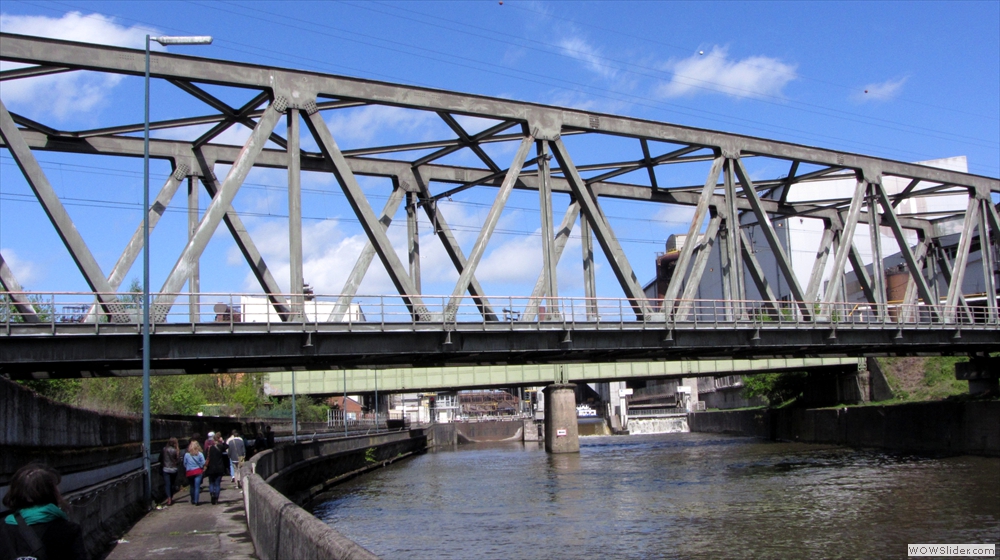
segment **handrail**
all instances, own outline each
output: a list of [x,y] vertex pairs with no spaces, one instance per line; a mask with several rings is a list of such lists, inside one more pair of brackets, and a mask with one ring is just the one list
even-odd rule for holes
[[[533,324],[537,328],[576,329],[582,326],[631,328],[635,325],[653,328],[673,328],[678,325],[717,328],[744,325],[760,328],[813,325],[826,327],[857,326],[892,328],[926,328],[936,326],[1000,326],[1000,318],[986,306],[985,297],[967,299],[963,305],[848,302],[817,302],[693,299],[664,304],[663,300],[636,301],[628,298],[602,298],[570,297],[546,298],[554,312],[537,307],[538,299],[527,296],[504,296],[504,313],[497,315],[484,315],[475,298],[468,296],[457,298],[458,307],[448,308],[449,296],[422,296],[425,307],[418,312],[407,305],[399,295],[355,295],[340,324],[377,326],[379,330],[408,323],[416,330],[423,325],[439,324],[450,330],[475,325],[484,327],[504,325],[510,330]],[[259,323],[269,331],[279,325],[299,327],[304,333],[330,323],[330,313],[340,298],[339,294],[311,294],[301,314],[275,309],[268,298],[285,301],[294,294],[201,293],[197,304],[179,303],[154,310],[160,324],[191,324],[190,317],[212,317],[196,324],[222,326],[231,332],[250,323]],[[57,323],[92,323],[96,334],[107,324],[138,324],[140,320],[138,294],[85,292],[2,292],[0,296],[0,323],[8,335],[15,324],[25,322],[13,300],[30,300],[34,310],[31,325],[42,325],[54,333]],[[114,303],[94,306],[100,300],[117,299]],[[177,302],[190,293],[171,294]],[[84,308],[93,313],[79,313]]]

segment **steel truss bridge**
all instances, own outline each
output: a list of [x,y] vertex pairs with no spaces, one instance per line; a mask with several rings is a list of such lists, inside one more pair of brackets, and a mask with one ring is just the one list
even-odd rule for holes
[[[986,352],[1000,348],[995,276],[1000,220],[993,198],[1000,188],[996,178],[745,136],[598,113],[345,77],[163,53],[151,54],[151,78],[169,83],[203,103],[204,112],[149,124],[156,131],[209,127],[194,140],[149,140],[150,157],[171,162],[173,171],[147,211],[153,228],[184,181],[188,183],[189,236],[152,304],[154,374],[413,365],[417,366],[730,357],[783,357]],[[142,122],[89,130],[62,130],[9,111],[0,91],[0,136],[91,290],[85,294],[28,294],[0,255],[0,279],[6,304],[0,339],[0,372],[16,377],[136,374],[141,362],[137,316],[118,289],[144,245],[141,224],[109,274],[102,270],[35,157],[41,151],[138,158],[143,156]],[[325,172],[334,175],[368,240],[341,293],[330,296],[303,293],[301,172]],[[694,215],[663,296],[647,297],[602,207],[603,198],[693,207]],[[538,192],[542,239],[542,269],[531,294],[487,294],[475,276],[509,197],[514,189]],[[0,72],[0,81],[27,80],[58,73],[86,71],[125,76],[144,76],[144,51],[38,38],[0,33],[0,59],[25,66]],[[288,169],[290,293],[283,293],[232,203],[254,167]],[[224,222],[269,301],[262,317],[205,322],[198,286],[202,252]],[[351,107],[382,106],[433,115],[447,125],[450,135],[431,141],[340,149],[326,120]],[[425,212],[459,276],[452,293],[433,297],[421,291],[418,212]],[[437,201],[470,189],[493,189],[496,197],[470,251],[464,252]],[[801,282],[775,225],[794,217],[821,220],[823,227],[811,274]],[[582,236],[582,298],[559,297],[555,269],[576,226]],[[888,300],[881,230],[890,230],[907,275],[904,298]],[[376,257],[396,288],[397,295],[359,296],[358,287]],[[623,292],[618,299],[597,297],[593,254],[599,247]],[[409,262],[402,262],[386,232],[400,204],[406,209]],[[357,176],[391,178],[392,189],[382,211],[373,207],[358,183]],[[964,291],[971,256],[978,251],[984,292],[973,302]],[[751,227],[762,236],[777,272],[765,270],[747,233]],[[252,129],[243,147],[219,143],[218,136],[234,126]],[[860,225],[870,231],[873,258],[867,266],[854,240]],[[245,103],[233,106],[208,91],[207,85],[244,91]],[[715,274],[723,292],[720,299],[697,300],[698,288]],[[554,227],[552,194],[568,195],[571,201],[560,223]],[[510,161],[496,161],[484,147],[505,143],[517,149]],[[854,185],[845,197],[826,193],[823,181],[846,179]],[[82,322],[60,322],[58,305],[86,308]],[[849,263],[864,301],[844,302]],[[965,211],[937,210],[936,199],[963,196]],[[450,165],[442,161],[463,150],[474,154],[477,165]],[[462,126],[462,117],[484,118],[492,124],[475,133]],[[625,140],[635,155],[622,161],[593,154],[616,153]],[[616,150],[571,150],[578,138],[598,146],[615,144]],[[302,121],[320,152],[301,149]],[[198,182],[212,199],[203,213],[197,204]],[[691,185],[680,178],[708,167],[704,181]],[[942,237],[960,231],[957,245],[943,247]],[[216,163],[232,166],[221,180],[212,172]],[[722,265],[706,270],[713,254]],[[284,118],[286,135],[275,132]],[[788,195],[795,188],[810,196]]]

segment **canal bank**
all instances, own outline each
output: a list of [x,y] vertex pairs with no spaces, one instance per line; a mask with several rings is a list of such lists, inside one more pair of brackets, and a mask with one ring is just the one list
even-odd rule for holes
[[841,445],[918,453],[938,453],[1000,457],[1000,401],[947,401],[810,409],[749,409],[745,410],[693,412],[688,414],[688,424],[691,432],[731,434],[780,441]]

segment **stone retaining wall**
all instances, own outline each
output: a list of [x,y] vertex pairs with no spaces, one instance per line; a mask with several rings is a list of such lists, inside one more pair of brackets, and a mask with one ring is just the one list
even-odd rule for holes
[[688,414],[688,423],[692,432],[728,433],[779,440],[879,448],[905,452],[922,452],[1000,456],[1000,401],[977,401],[951,402],[946,401],[894,405],[811,409],[797,409],[696,412]]

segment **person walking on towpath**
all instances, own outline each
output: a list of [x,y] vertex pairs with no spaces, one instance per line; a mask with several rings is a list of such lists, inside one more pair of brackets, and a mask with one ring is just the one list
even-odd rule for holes
[[226,445],[222,440],[221,434],[215,434],[212,447],[208,447],[207,453],[208,457],[206,462],[205,473],[209,478],[209,489],[211,504],[215,506],[218,502],[221,491],[221,481],[226,471],[226,462],[228,458],[226,451]]
[[192,441],[189,445],[183,459],[186,475],[191,487],[191,503],[199,506],[200,486],[203,476],[203,469],[205,465],[205,459],[200,444],[196,441]]
[[175,492],[176,485],[175,481],[180,461],[179,450],[179,446],[177,438],[170,438],[161,453],[161,465],[163,473],[164,483],[164,487],[167,506],[172,505],[172,498]]
[[237,467],[244,459],[246,452],[244,441],[239,436],[237,430],[233,429],[231,437],[227,440],[228,450],[228,455],[230,459],[230,467],[231,481],[236,482],[235,476]]
[[88,557],[83,542],[81,526],[68,520],[65,510],[68,506],[58,490],[61,477],[56,471],[44,465],[33,463],[22,467],[13,475],[7,493],[2,500],[3,506],[13,511],[0,524],[0,560],[31,559],[64,560],[84,560]]

